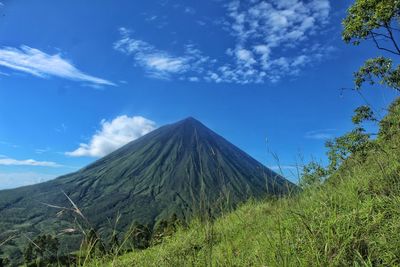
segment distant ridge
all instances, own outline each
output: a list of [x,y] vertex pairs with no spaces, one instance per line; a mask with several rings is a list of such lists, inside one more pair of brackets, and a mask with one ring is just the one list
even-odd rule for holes
[[72,199],[95,226],[105,235],[109,234],[109,221],[120,215],[121,220],[118,226],[121,231],[135,221],[150,225],[162,219],[169,218],[173,213],[185,220],[202,212],[202,206],[206,205],[210,210],[215,211],[223,204],[233,206],[252,197],[257,198],[269,195],[285,194],[295,186],[242,151],[192,117],[189,117],[176,123],[161,127],[113,152],[78,171],[44,183],[8,190],[0,191],[0,233],[6,234],[13,230],[35,234],[50,230],[56,232],[71,226],[71,219],[63,216],[56,217],[57,210],[40,203],[47,203],[59,206],[71,206],[63,192]]

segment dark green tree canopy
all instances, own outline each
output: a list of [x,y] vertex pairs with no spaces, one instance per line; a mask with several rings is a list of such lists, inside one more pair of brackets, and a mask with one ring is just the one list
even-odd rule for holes
[[355,109],[354,114],[352,118],[352,122],[356,125],[359,125],[365,121],[377,121],[377,119],[375,117],[373,112],[369,106],[365,105],[364,105]]
[[44,234],[37,236],[34,240],[29,243],[24,252],[25,263],[30,267],[32,262],[39,262],[44,265],[52,263],[56,261],[58,255],[59,243],[58,239],[51,235]]
[[362,85],[367,82],[371,85],[375,85],[375,79],[378,79],[380,84],[387,86],[396,90],[400,92],[400,70],[399,66],[395,67],[393,63],[392,59],[387,58],[383,57],[376,57],[378,58],[368,59],[360,69],[354,74],[356,90],[361,89]]
[[[345,42],[357,45],[363,40],[371,39],[375,42],[379,49],[381,49],[400,55],[400,50],[396,40],[396,34],[399,30],[398,27],[400,16],[400,1],[396,0],[356,0],[354,4],[348,9],[348,14],[343,23],[344,27],[343,38]],[[383,46],[382,43],[387,43],[387,46]]]
[[[400,56],[400,47],[398,43],[400,32],[399,24],[400,20],[400,0],[356,0],[352,6],[348,10],[347,16],[343,21],[344,28],[342,34],[343,40],[347,43],[351,43],[357,46],[362,41],[371,39],[379,50],[388,52],[393,55]],[[373,86],[377,82],[382,85],[387,86],[400,92],[400,68],[394,64],[393,60],[387,57],[379,56],[375,58],[368,59],[360,69],[354,74],[355,84],[355,89],[361,89],[362,85],[366,82]]]

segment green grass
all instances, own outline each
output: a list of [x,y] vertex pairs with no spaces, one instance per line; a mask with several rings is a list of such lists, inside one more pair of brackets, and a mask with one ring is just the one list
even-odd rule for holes
[[94,260],[88,266],[400,266],[400,124],[400,106],[398,100],[391,108],[391,112],[381,123],[381,132],[364,158],[354,155],[343,164],[341,168],[322,185],[307,189],[298,195],[281,199],[248,202],[232,212],[224,215],[212,223],[195,221],[186,229],[181,229],[161,244],[142,251],[135,251],[125,255]]

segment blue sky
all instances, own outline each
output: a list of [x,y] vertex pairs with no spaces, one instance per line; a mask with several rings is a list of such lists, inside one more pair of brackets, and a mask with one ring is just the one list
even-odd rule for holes
[[[350,119],[353,109],[365,102],[356,92],[339,90],[352,87],[352,74],[366,58],[375,56],[377,52],[370,44],[354,47],[341,42],[341,20],[352,1],[307,0],[259,0],[239,1],[235,0],[185,1],[95,1],[6,1],[2,0],[0,6],[0,188],[10,188],[46,180],[78,169],[159,126],[193,116],[266,165],[275,169],[279,164],[291,180],[297,180],[291,173],[296,165],[313,158],[325,160],[324,141],[352,129]],[[363,95],[380,112],[394,97],[393,92],[382,90],[364,90]],[[272,154],[279,156],[278,162]]]

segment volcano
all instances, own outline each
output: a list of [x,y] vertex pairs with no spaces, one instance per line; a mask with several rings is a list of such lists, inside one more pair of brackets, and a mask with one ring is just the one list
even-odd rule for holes
[[117,216],[121,217],[117,228],[123,230],[135,221],[151,225],[174,214],[183,220],[187,220],[202,213],[205,206],[215,214],[222,205],[232,207],[251,198],[259,198],[271,195],[283,195],[296,187],[278,174],[267,168],[244,152],[193,118],[188,118],[178,122],[161,127],[130,143],[76,172],[42,183],[10,190],[0,191],[0,234],[6,235],[16,231],[32,234],[49,232],[56,233],[71,226],[74,222],[63,216],[56,216],[58,210],[52,206],[72,206],[66,195],[76,204],[85,216],[98,229],[102,229],[105,233],[110,227],[110,222]]

